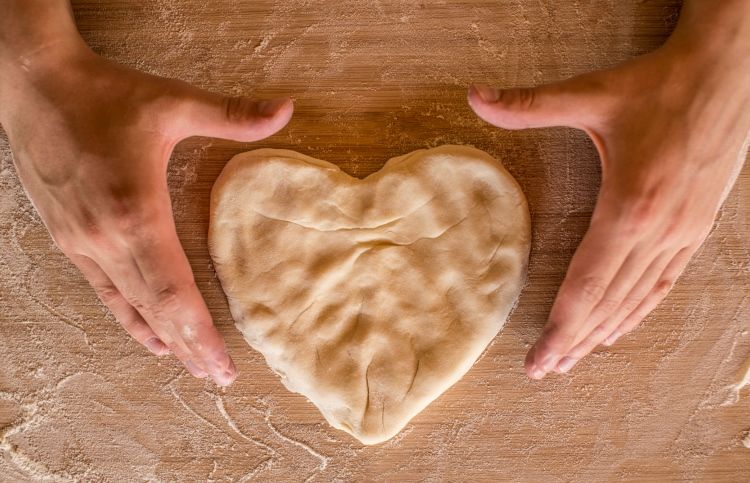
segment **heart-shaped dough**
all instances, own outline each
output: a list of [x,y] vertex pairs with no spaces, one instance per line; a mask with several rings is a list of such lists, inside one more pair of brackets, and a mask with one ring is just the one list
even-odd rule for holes
[[526,200],[518,184],[499,163],[483,151],[461,146],[444,146],[391,159],[382,170],[362,180],[351,177],[332,164],[290,151],[264,149],[237,155],[227,165],[212,190],[209,249],[236,324],[249,344],[261,353],[289,390],[303,394],[315,404],[332,426],[348,432],[367,445],[382,442],[397,434],[411,419],[468,371],[503,325],[525,281],[530,242],[530,221]]

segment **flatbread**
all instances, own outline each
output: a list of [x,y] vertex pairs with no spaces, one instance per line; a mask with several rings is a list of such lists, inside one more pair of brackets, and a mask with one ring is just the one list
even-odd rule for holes
[[525,196],[511,175],[487,153],[464,146],[444,146],[391,159],[382,170],[362,180],[348,176],[333,164],[290,151],[265,149],[239,154],[228,163],[212,190],[209,242],[211,256],[237,326],[251,346],[260,352],[288,389],[306,396],[333,427],[346,431],[365,444],[375,444],[393,437],[418,413],[465,374],[504,325],[525,281],[530,242],[530,220]]

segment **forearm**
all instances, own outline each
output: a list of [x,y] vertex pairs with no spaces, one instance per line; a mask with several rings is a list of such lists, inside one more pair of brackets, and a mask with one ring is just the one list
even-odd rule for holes
[[0,124],[7,120],[13,105],[26,102],[23,92],[30,86],[49,81],[69,71],[74,59],[92,53],[78,33],[69,0],[0,0]]
[[750,70],[750,0],[685,0],[680,19],[673,34],[656,56],[659,61],[655,63],[652,75],[663,88],[659,89],[662,107],[692,118],[694,122],[707,124],[699,130],[704,133],[710,129],[719,132],[734,133],[732,139],[714,138],[721,144],[734,146],[744,142],[750,131]]
[[0,0],[0,63],[3,67],[0,72],[19,66],[29,67],[36,57],[43,56],[49,51],[66,51],[86,46],[78,34],[69,0]]
[[714,63],[730,65],[735,69],[741,69],[750,73],[750,0],[725,0],[717,1],[695,0],[685,0],[678,24],[672,36],[667,43],[667,47],[681,50],[696,56],[700,56]]

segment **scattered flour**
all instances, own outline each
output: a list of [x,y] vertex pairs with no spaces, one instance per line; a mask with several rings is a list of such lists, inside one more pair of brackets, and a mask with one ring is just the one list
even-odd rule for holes
[[[80,275],[55,249],[16,179],[7,140],[0,130],[0,349],[0,481],[243,481],[548,480],[581,481],[650,478],[657,467],[663,479],[711,479],[711,468],[747,470],[747,453],[725,449],[730,440],[736,448],[737,426],[717,418],[716,406],[701,402],[725,384],[727,356],[750,317],[749,282],[750,176],[746,168],[725,206],[713,234],[662,307],[640,329],[613,348],[581,363],[571,375],[532,383],[521,372],[525,344],[533,343],[543,324],[568,261],[588,225],[600,174],[593,146],[581,133],[563,129],[517,132],[497,130],[476,119],[465,105],[465,87],[476,80],[507,86],[554,80],[608,65],[655,48],[672,28],[679,0],[578,2],[410,1],[215,0],[144,0],[128,2],[75,1],[81,32],[95,50],[121,63],[223,92],[260,97],[293,94],[297,111],[291,125],[271,140],[249,145],[191,138],[177,147],[168,175],[179,229],[200,286],[237,362],[241,378],[226,392],[188,376],[172,358],[156,359],[132,341],[99,304]],[[528,195],[535,227],[529,282],[512,320],[470,373],[389,443],[367,449],[327,428],[319,413],[300,396],[289,394],[234,329],[205,248],[209,190],[225,162],[239,152],[262,147],[289,148],[338,163],[348,172],[365,177],[393,155],[446,143],[470,143],[505,161]]]

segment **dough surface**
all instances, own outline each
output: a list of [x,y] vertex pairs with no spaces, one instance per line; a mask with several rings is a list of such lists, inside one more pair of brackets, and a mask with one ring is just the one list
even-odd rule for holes
[[333,427],[346,431],[365,444],[375,444],[393,437],[418,413],[465,374],[504,325],[525,281],[530,242],[530,221],[526,199],[517,183],[501,164],[482,151],[462,146],[444,146],[391,159],[382,170],[362,180],[345,175],[337,166],[292,151],[263,149],[241,154],[229,161],[212,190],[209,249],[236,324],[249,344],[260,352],[288,389],[308,397]]

